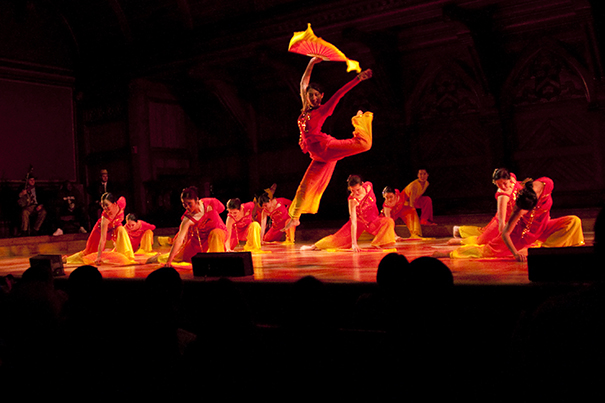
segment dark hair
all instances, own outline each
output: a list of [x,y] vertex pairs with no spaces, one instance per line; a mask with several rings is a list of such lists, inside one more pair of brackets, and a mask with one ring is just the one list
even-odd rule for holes
[[199,196],[198,188],[194,186],[191,186],[184,189],[183,190],[181,194],[181,199],[186,200],[198,200],[199,198],[198,194]]
[[226,204],[227,209],[234,209],[239,210],[241,207],[241,201],[239,198],[235,198],[233,199],[229,199]]
[[496,183],[495,182],[496,180],[505,179],[511,179],[511,175],[507,168],[498,168],[496,169],[495,169],[492,175],[492,182]]
[[348,187],[352,187],[357,185],[361,185],[362,184],[362,180],[360,176],[358,175],[350,175],[347,179]]
[[115,204],[117,200],[116,197],[112,193],[106,192],[101,197],[101,202],[105,200],[106,200],[113,204],[114,202]]
[[386,186],[382,191],[383,196],[386,193],[390,193],[395,194],[395,192],[393,188],[389,186]]
[[533,188],[533,179],[527,179],[524,183],[524,188],[520,190],[517,196],[516,205],[519,208],[523,210],[530,210],[534,208],[537,204],[538,198]]
[[126,217],[126,221],[133,221],[138,222],[138,220],[135,214],[133,213],[129,213]]
[[305,90],[306,93],[307,91],[308,93],[309,89],[313,89],[323,94],[324,93],[324,89],[323,88],[320,84],[313,82],[310,82]]
[[420,166],[417,170],[418,172],[422,170],[427,171],[425,172],[429,173],[429,171],[426,166]]
[[263,205],[263,204],[268,203],[272,200],[266,192],[257,197],[257,202],[260,207],[264,206]]

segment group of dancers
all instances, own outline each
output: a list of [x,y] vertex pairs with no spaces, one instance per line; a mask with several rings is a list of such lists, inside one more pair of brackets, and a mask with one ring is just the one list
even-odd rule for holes
[[[361,71],[324,103],[324,93],[320,86],[309,81],[314,66],[322,61],[322,57],[312,57],[301,79],[300,88],[302,107],[298,122],[300,133],[299,144],[302,151],[309,154],[311,161],[292,200],[274,197],[275,186],[266,190],[250,202],[242,203],[240,199],[228,200],[226,223],[220,216],[226,207],[216,198],[200,198],[197,188],[191,187],[182,190],[181,199],[185,210],[177,235],[172,239],[170,252],[163,255],[156,254],[147,261],[171,265],[191,262],[191,257],[198,253],[233,251],[242,240],[245,251],[261,251],[263,242],[277,242],[294,243],[295,228],[300,224],[301,214],[316,214],[322,196],[332,177],[337,161],[369,150],[372,146],[372,112],[360,111],[352,118],[353,136],[347,139],[337,139],[321,131],[323,123],[333,112],[340,99],[358,84],[372,77],[372,70]],[[518,182],[515,175],[502,168],[494,171],[493,182],[499,187],[496,194],[498,213],[485,228],[456,227],[458,239],[452,242],[463,245],[449,253],[434,256],[456,258],[512,257],[521,261],[525,260],[525,251],[530,245],[555,246],[574,246],[584,244],[580,218],[572,216],[552,220],[550,216],[553,182],[548,178]],[[364,230],[374,235],[372,246],[381,247],[403,240],[395,234],[395,220],[400,219],[407,225],[412,239],[422,239],[422,225],[432,225],[432,200],[423,194],[428,184],[428,171],[420,168],[417,179],[402,191],[387,186],[383,191],[384,203],[380,214],[372,183],[361,179],[358,175],[351,175],[346,183],[351,194],[348,198],[349,220],[338,232],[302,249],[350,249],[360,251],[357,241]],[[134,262],[135,254],[146,255],[152,253],[153,227],[134,218],[123,227],[125,200],[108,193],[102,199],[103,214],[90,234],[85,250],[67,258],[68,263],[98,264],[109,261],[125,264]],[[112,252],[105,252],[106,241],[111,238],[116,246]],[[417,208],[423,213],[418,217]]]
[[500,258],[513,256],[517,261],[527,261],[527,247],[567,247],[584,245],[581,219],[573,215],[552,219],[549,214],[553,203],[552,194],[554,186],[553,180],[545,176],[535,180],[527,179],[522,182],[517,181],[516,175],[503,168],[494,170],[492,181],[499,188],[495,195],[497,202],[497,212],[488,225],[482,228],[466,226],[454,227],[454,239],[447,243],[463,245],[448,253],[435,253],[433,257],[468,258]]

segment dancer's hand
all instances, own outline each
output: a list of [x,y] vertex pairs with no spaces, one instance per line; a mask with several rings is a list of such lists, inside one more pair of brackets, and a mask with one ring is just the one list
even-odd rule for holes
[[361,250],[361,249],[356,243],[354,244],[353,244],[351,248],[353,252],[360,252]]
[[515,256],[515,260],[517,260],[519,262],[526,262],[527,260],[527,256],[523,254],[517,253]]
[[371,69],[367,69],[358,74],[357,78],[358,78],[359,81],[363,81],[368,79],[372,77],[372,73],[373,74]]
[[100,265],[102,264],[102,260],[101,257],[97,257],[97,258],[94,263],[94,265]]

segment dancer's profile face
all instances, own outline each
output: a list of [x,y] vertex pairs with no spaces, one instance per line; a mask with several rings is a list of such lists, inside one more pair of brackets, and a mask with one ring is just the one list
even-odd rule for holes
[[263,209],[267,212],[270,213],[274,211],[276,207],[276,203],[277,204],[273,198],[270,202],[263,203],[262,208]]
[[182,199],[181,198],[183,207],[189,212],[191,213],[195,213],[200,210],[199,209],[199,204],[197,199]]
[[426,170],[422,169],[418,171],[418,178],[420,182],[426,182],[428,178],[429,175]]
[[494,181],[494,184],[503,192],[508,193],[512,190],[514,186],[514,182],[510,179],[499,179]]
[[364,198],[367,193],[365,189],[361,184],[356,184],[358,185],[351,186],[350,189],[351,193],[354,198],[359,199]]
[[308,102],[311,107],[317,107],[321,105],[322,99],[324,94],[312,88],[308,88],[307,93],[307,100]]
[[383,193],[383,196],[385,200],[385,204],[388,206],[393,206],[397,202],[397,198],[396,194],[388,192],[387,193]]
[[243,209],[241,208],[239,209],[228,209],[228,216],[237,221],[241,219],[243,215]]
[[116,203],[112,203],[108,200],[106,199],[101,202],[101,206],[106,213],[109,214],[111,213],[114,208],[115,204]]

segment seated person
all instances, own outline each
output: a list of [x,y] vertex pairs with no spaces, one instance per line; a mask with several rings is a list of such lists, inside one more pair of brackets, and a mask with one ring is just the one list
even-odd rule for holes
[[436,225],[433,221],[433,211],[432,200],[430,197],[423,195],[429,185],[428,178],[429,174],[425,168],[418,170],[418,178],[406,186],[403,192],[406,199],[405,205],[421,209],[420,223],[423,225]]
[[[26,186],[19,194],[18,204],[21,208],[21,236],[33,235],[37,235],[46,217],[47,213],[43,205],[40,201],[40,192],[37,191],[36,186],[36,181],[34,175],[29,175]],[[30,223],[31,216],[35,216],[36,220],[32,230]]]
[[242,203],[239,198],[229,199],[227,203],[228,216],[226,221],[227,235],[225,245],[226,251],[233,251],[238,245],[240,241],[246,241],[244,248],[245,251],[257,251],[261,249],[261,227],[259,223],[253,220],[254,202]]
[[348,199],[349,213],[350,219],[339,231],[320,240],[313,245],[300,248],[304,250],[333,249],[350,248],[356,252],[360,251],[357,241],[364,230],[375,236],[372,242],[373,246],[378,247],[389,244],[394,243],[396,239],[396,235],[394,230],[395,224],[392,218],[384,217],[379,216],[375,195],[373,191],[373,185],[369,182],[363,182],[359,176],[355,175],[351,175],[348,179],[348,187],[351,193]]
[[156,227],[156,226],[139,219],[133,213],[127,214],[125,228],[130,239],[135,254],[143,254],[152,252],[154,239],[153,236],[153,231]]
[[84,204],[82,196],[75,186],[74,187],[70,181],[65,181],[61,187],[57,198],[57,202],[55,206],[55,225],[56,231],[52,234],[55,236],[59,236],[64,234],[64,228],[67,222],[62,219],[64,217],[73,216],[73,220],[79,227],[79,233],[88,233],[84,227],[86,225],[87,220],[84,209]]
[[390,217],[395,221],[400,218],[406,225],[410,233],[410,238],[422,238],[422,232],[419,218],[415,208],[405,204],[406,198],[399,191],[388,186],[384,188],[382,193],[385,200],[383,204],[382,214],[386,217]]
[[[286,243],[293,244],[294,240],[296,227],[292,227],[284,231],[285,226],[289,219],[289,215],[288,210],[291,203],[289,199],[273,197],[273,192],[266,192],[257,198],[257,202],[261,209],[261,237],[263,242],[270,242],[283,241],[285,236]],[[271,221],[271,225],[267,232],[267,225],[268,217]]]
[[107,169],[101,169],[99,179],[90,185],[88,189],[88,192],[91,198],[91,203],[89,206],[89,214],[91,223],[96,222],[97,219],[100,218],[102,212],[101,199],[102,195],[108,192],[111,193],[117,193],[117,190],[113,182],[109,182],[109,175]]

